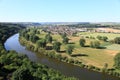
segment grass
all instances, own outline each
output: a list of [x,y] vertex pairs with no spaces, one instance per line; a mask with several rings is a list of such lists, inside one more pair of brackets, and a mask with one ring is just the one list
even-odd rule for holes
[[115,50],[120,50],[120,45],[118,44],[114,44],[106,46],[108,48],[106,49]]
[[[103,68],[105,63],[108,63],[108,68],[112,68],[114,64],[114,56],[118,53],[120,48],[117,49],[116,50],[114,49],[109,49],[111,50],[107,49],[94,49],[89,47],[85,47],[84,49],[84,47],[80,47],[79,43],[79,39],[82,37],[78,36],[80,37],[74,37],[70,36],[69,39],[70,37],[70,42],[76,43],[72,45],[76,46],[75,47],[74,52],[73,50],[73,54],[82,54],[80,53],[85,54],[89,56],[81,56],[73,57],[73,58],[81,61],[89,65],[93,65],[99,67],[99,68]],[[107,46],[108,46],[112,45],[111,43],[107,42],[102,42],[101,40],[101,44],[103,44],[100,46],[104,46],[108,48]],[[92,39],[86,39],[86,45],[89,45],[90,41],[94,40]],[[65,45],[62,45],[61,47],[62,49],[60,50],[65,50]],[[66,53],[62,53],[65,55],[66,55]],[[113,45],[113,46],[111,48],[115,46]]]
[[91,36],[96,38],[98,35],[103,36],[107,36],[109,40],[111,40],[115,38],[116,37],[120,37],[120,34],[108,33],[99,33],[95,32],[97,33],[93,32],[82,32],[78,33],[78,35],[85,36],[89,36],[90,37]]
[[89,56],[78,56],[77,58],[78,60],[82,60],[82,62],[83,62],[90,65],[94,65],[101,68],[103,67],[105,63],[108,63],[109,64],[109,68],[113,68],[112,67],[114,63],[114,60],[113,59],[115,55],[113,55],[114,52],[114,54],[118,53],[118,51],[110,50],[102,49],[104,50],[99,49],[95,49],[91,48],[87,47],[89,48],[76,48],[73,53],[73,54],[77,54],[75,53],[80,54],[82,54],[80,53],[85,54]]
[[[114,39],[114,38],[119,36],[120,34],[104,33],[95,33],[83,32],[78,34],[81,35],[77,37],[69,36],[68,36],[70,40],[69,39],[69,43],[75,46],[75,48],[73,52],[73,54],[84,54],[88,56],[80,56],[72,57],[73,58],[81,61],[85,63],[85,64],[92,65],[97,66],[95,67],[103,68],[105,63],[108,63],[108,68],[112,68],[114,63],[114,57],[120,50],[120,45],[117,45],[106,42],[100,41],[102,45],[100,46],[104,46],[107,48],[105,49],[96,49],[88,47],[82,47],[79,45],[79,41],[82,35],[83,36],[91,36],[96,37],[97,35],[106,36],[110,39],[108,40]],[[66,55],[66,52],[65,52],[67,44],[62,44],[61,49],[62,53],[61,54],[62,56],[66,56],[70,57],[67,53]],[[62,43],[62,39],[60,35],[56,34],[54,35],[52,35],[54,41],[55,40],[56,40]],[[47,33],[43,32],[40,33],[42,34],[37,34],[40,38],[44,38]],[[88,45],[91,43],[89,42],[95,39],[87,39],[86,37],[86,45]],[[51,44],[46,44],[51,46],[53,45]]]
[[101,46],[106,47],[112,45],[112,43],[107,42],[103,42],[101,45]]

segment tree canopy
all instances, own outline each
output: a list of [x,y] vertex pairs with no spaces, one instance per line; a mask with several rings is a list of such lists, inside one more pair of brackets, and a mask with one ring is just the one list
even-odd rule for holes
[[113,65],[117,68],[120,69],[120,53],[119,53],[115,56],[114,60],[115,64]]
[[79,41],[80,46],[83,47],[85,46],[85,42],[86,42],[84,38],[81,38]]
[[56,42],[53,43],[53,48],[55,51],[59,52],[60,50],[61,43],[56,41]]
[[74,47],[73,45],[68,45],[66,51],[69,55],[71,55],[73,51]]
[[95,41],[91,41],[90,44],[91,47],[94,48],[99,48],[100,46],[100,42],[96,40]]

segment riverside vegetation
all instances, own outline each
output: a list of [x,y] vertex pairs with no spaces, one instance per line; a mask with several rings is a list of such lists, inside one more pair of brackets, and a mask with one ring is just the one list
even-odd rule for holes
[[5,23],[0,23],[0,80],[62,80],[60,79],[65,80],[76,80],[76,78],[68,77],[67,77],[63,75],[59,72],[48,67],[39,63],[36,63],[29,60],[27,56],[22,54],[18,54],[17,52],[13,51],[6,51],[4,48],[4,43],[8,37],[9,38],[12,35],[16,33],[24,28],[25,28],[25,27],[19,24]]
[[[50,32],[46,32],[40,28],[38,28],[32,27],[34,28],[29,28],[25,29],[20,32],[20,43],[26,46],[26,48],[37,53],[38,55],[43,54],[49,57],[54,58],[58,60],[76,65],[82,68],[87,68],[87,69],[99,72],[107,73],[107,74],[120,77],[120,72],[119,67],[120,62],[119,57],[119,50],[116,51],[107,49],[106,46],[107,45],[118,44],[118,45],[120,44],[119,41],[120,37],[116,37],[110,41],[108,36],[104,36],[98,35],[97,37],[91,36],[86,36],[86,34],[83,38],[83,35],[79,37],[77,33],[76,36],[70,36],[65,34],[51,34]],[[115,54],[110,53],[111,51]],[[103,33],[106,34],[108,33]],[[83,32],[82,34],[84,34]]]

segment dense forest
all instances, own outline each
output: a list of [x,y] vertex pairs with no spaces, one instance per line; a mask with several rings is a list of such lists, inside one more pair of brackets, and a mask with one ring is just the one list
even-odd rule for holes
[[0,23],[0,42],[3,43],[7,38],[15,33],[16,33],[21,29],[25,27],[19,24],[18,26],[18,24],[4,23]]
[[12,35],[16,33],[25,27],[19,24],[4,23],[0,23],[0,80],[62,80],[60,79],[65,80],[76,80],[76,79],[71,77],[67,77],[63,75],[59,72],[39,63],[35,63],[29,60],[27,56],[22,54],[18,54],[17,52],[13,51],[7,51],[4,49],[4,45],[3,45],[7,38],[8,38]]

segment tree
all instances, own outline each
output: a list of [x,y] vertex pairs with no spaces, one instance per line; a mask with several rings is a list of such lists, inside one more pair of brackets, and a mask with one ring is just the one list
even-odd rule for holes
[[63,43],[68,44],[69,38],[65,37],[63,39]]
[[33,80],[33,78],[30,72],[27,68],[22,68],[21,66],[21,68],[17,70],[13,73],[12,80]]
[[39,40],[39,37],[35,35],[30,35],[29,40],[33,42],[34,43],[36,43],[37,40]]
[[25,39],[28,40],[29,40],[29,36],[30,38],[29,34],[25,34]]
[[99,48],[100,46],[100,42],[98,41],[91,41],[90,44],[91,47],[94,48]]
[[120,37],[116,37],[114,40],[114,41],[116,44],[120,44]]
[[33,40],[32,40],[35,44],[38,39],[39,41],[39,37],[35,35],[34,37],[33,35]]
[[37,31],[37,34],[40,34],[40,31]]
[[66,35],[68,34],[64,33],[62,34],[62,38],[64,38],[68,36]]
[[51,37],[50,33],[49,33],[45,36],[46,42],[48,42],[52,43],[52,35]]
[[37,33],[37,29],[33,29],[32,33],[33,32],[35,35]]
[[79,41],[80,46],[83,47],[85,46],[85,42],[86,42],[84,38],[81,38]]
[[108,37],[106,36],[102,36],[98,35],[97,38],[99,40],[107,41]]
[[103,41],[107,41],[108,39],[108,37],[107,36],[103,36],[102,39]]
[[115,68],[120,69],[120,53],[118,53],[114,58],[114,64]]
[[74,47],[73,45],[68,45],[66,50],[66,54],[67,52],[70,56],[72,54]]
[[44,39],[40,39],[42,40],[38,40],[36,43],[38,48],[39,47],[45,48],[46,46],[46,40]]
[[98,40],[102,40],[102,36],[98,35],[97,38]]
[[68,38],[66,33],[64,33],[60,36],[62,36],[63,42],[63,43],[67,44],[69,40],[69,38]]
[[58,52],[60,51],[60,49],[61,43],[59,42],[54,42],[53,47],[54,50]]

